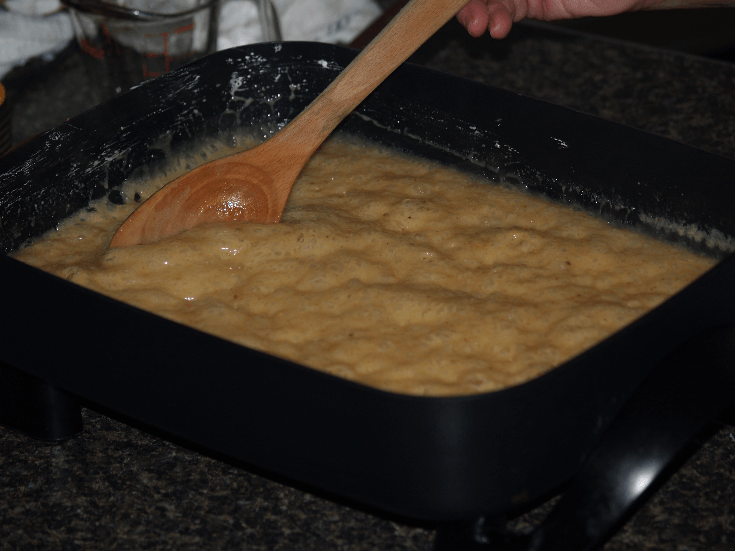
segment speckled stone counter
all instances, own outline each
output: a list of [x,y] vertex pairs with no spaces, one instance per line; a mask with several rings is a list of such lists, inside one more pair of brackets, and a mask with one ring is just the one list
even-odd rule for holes
[[[61,444],[41,443],[0,428],[0,549],[99,549],[430,550],[434,535],[432,527],[394,518],[327,496],[170,440],[98,409],[89,406],[83,410],[85,434]],[[414,56],[413,61],[440,71],[456,74],[655,133],[722,155],[735,157],[735,65],[571,34],[561,34],[539,25],[518,26],[506,41],[471,40],[452,22]],[[723,551],[735,548],[735,429],[721,422],[700,449],[604,547],[605,551],[640,550],[681,551]],[[14,140],[18,142],[53,126],[93,105],[77,51],[71,48],[54,61],[5,81],[13,107]],[[541,517],[548,507],[541,507],[515,521],[520,527]]]

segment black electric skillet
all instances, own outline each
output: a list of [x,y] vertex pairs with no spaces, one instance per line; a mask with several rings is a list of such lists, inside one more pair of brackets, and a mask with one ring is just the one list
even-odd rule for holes
[[[503,391],[466,397],[430,398],[392,394],[347,381],[207,335],[104,297],[1,255],[0,310],[5,321],[0,337],[0,423],[48,439],[64,439],[81,431],[78,400],[95,403],[193,443],[324,490],[398,515],[443,523],[436,545],[441,549],[501,546],[519,549],[585,549],[599,545],[685,444],[730,403],[735,387],[735,261],[730,253],[735,247],[735,161],[519,95],[406,64],[397,71],[343,123],[341,130],[540,194],[717,257],[718,265],[658,308],[591,349],[540,378]],[[149,82],[40,135],[0,158],[0,239],[7,254],[97,198],[117,202],[132,200],[119,190],[125,180],[168,170],[209,139],[227,142],[241,129],[254,129],[264,135],[293,118],[355,56],[352,50],[314,43],[260,44],[221,52]],[[567,493],[553,514],[530,536],[504,533],[491,522],[563,487]]]

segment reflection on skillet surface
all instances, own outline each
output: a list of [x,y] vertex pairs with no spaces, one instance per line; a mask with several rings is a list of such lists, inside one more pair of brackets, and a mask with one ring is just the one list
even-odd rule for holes
[[[482,182],[455,171],[345,139],[332,139],[314,157],[297,182],[281,225],[239,223],[201,227],[160,243],[104,252],[114,232],[136,203],[118,206],[103,200],[15,255],[18,259],[100,292],[232,341],[375,387],[403,393],[435,396],[480,393],[515,385],[538,376],[587,349],[664,301],[712,266],[716,261],[516,190]],[[129,186],[124,193],[146,198],[159,183]]]

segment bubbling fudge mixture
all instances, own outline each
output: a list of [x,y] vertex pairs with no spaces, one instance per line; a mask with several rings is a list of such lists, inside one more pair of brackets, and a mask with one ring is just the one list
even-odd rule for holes
[[106,251],[110,239],[135,204],[121,207],[102,202],[16,254],[16,258],[84,286],[209,333],[361,383],[396,392],[423,395],[458,395],[496,390],[537,377],[610,335],[674,294],[713,265],[715,261],[528,194],[479,181],[458,172],[366,145],[332,139],[316,154],[297,181],[281,224],[226,223],[199,227],[159,243]]

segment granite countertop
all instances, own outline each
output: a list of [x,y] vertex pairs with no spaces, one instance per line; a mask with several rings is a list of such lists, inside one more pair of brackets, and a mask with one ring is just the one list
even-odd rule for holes
[[[90,405],[83,410],[85,430],[81,436],[60,444],[41,443],[0,427],[0,549],[211,549],[430,550],[434,536],[433,527],[395,518],[298,487],[253,469],[173,442]],[[632,126],[725,156],[735,157],[735,65],[583,35],[560,33],[542,25],[520,25],[507,40],[469,39],[453,21],[413,57],[414,62]],[[673,477],[633,517],[604,547],[605,551],[656,549],[662,551],[722,551],[735,548],[735,429],[723,422]],[[55,125],[93,105],[77,49],[71,47],[52,62],[5,81],[13,108],[14,142],[18,142]],[[535,520],[545,512],[544,506],[519,519],[519,524]]]

